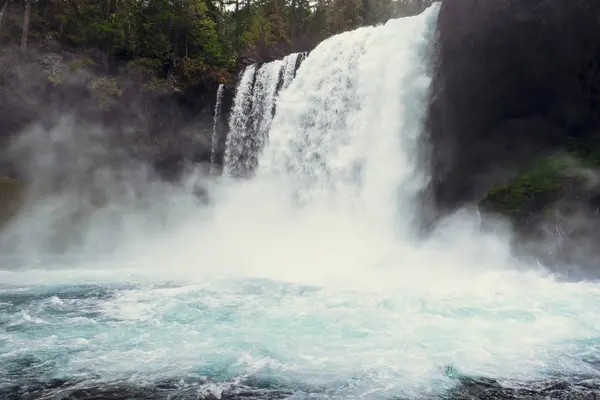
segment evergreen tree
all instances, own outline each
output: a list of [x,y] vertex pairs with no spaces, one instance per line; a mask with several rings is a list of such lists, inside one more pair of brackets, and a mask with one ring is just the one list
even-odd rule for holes
[[235,67],[235,60],[242,56],[263,59],[282,56],[293,51],[310,50],[320,41],[332,35],[362,26],[383,23],[390,18],[418,13],[431,4],[432,0],[162,0],[28,0],[20,2],[0,0],[0,40],[5,43],[11,41],[20,44],[24,52],[32,43],[49,37],[73,49],[98,49],[107,61],[116,56],[127,59],[143,59],[154,65],[160,65],[178,59],[185,60],[187,75],[203,73],[212,68],[231,70]]

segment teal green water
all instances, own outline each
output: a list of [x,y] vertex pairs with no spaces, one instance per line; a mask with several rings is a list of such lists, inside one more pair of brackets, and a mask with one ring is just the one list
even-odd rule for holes
[[[248,381],[271,382],[275,387],[340,396],[344,398],[385,398],[442,393],[456,382],[446,372],[449,365],[465,374],[519,381],[535,380],[560,375],[599,375],[597,358],[600,353],[600,318],[593,305],[600,301],[600,288],[592,284],[567,284],[545,280],[543,291],[476,294],[472,292],[439,294],[414,291],[407,293],[331,289],[326,287],[285,283],[264,279],[231,280],[189,284],[175,282],[123,284],[112,278],[110,283],[83,284],[79,282],[3,288],[0,292],[0,385],[9,385],[25,378],[149,382],[181,377],[194,377],[222,387]],[[54,271],[54,279],[65,279],[70,271]]]

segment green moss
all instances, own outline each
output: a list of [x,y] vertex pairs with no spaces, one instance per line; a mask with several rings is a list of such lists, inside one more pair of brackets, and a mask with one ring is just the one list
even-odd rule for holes
[[70,72],[74,72],[80,70],[85,69],[95,64],[93,60],[91,58],[84,56],[85,57],[78,58],[73,60],[68,63],[68,68]]
[[89,87],[98,91],[99,93],[99,107],[105,108],[109,106],[114,103],[116,99],[122,95],[123,91],[119,86],[117,81],[114,77],[102,76],[93,80],[89,83]]
[[517,218],[531,212],[541,211],[556,201],[564,182],[565,173],[573,163],[572,155],[563,153],[542,157],[536,160],[529,169],[512,181],[506,184],[492,188],[481,202],[481,206],[484,210],[498,212],[513,218]]
[[596,134],[568,138],[563,144],[561,152],[537,157],[529,162],[516,162],[517,165],[525,165],[520,175],[508,183],[494,187],[489,191],[480,203],[481,211],[501,213],[517,223],[529,221],[533,218],[542,218],[555,211],[561,202],[566,199],[582,199],[592,194],[587,186],[588,181],[584,174],[580,174],[582,169],[600,169],[600,132]]
[[560,200],[571,195],[580,196],[574,191],[581,192],[585,197],[585,178],[576,171],[581,168],[596,169],[600,168],[600,133],[595,135],[588,135],[584,137],[569,137],[564,144],[562,152],[541,156],[528,163],[521,174],[515,179],[506,184],[497,186],[491,189],[480,203],[480,207],[484,211],[501,213],[516,221],[535,215],[542,216],[552,212]]
[[144,81],[149,81],[153,79],[158,77],[162,69],[163,63],[159,60],[148,58],[138,58],[125,64],[120,73],[125,76],[141,76]]
[[47,75],[49,82],[54,86],[56,86],[62,84],[62,78],[58,75],[54,74],[50,74],[48,75]]
[[153,76],[148,82],[144,83],[144,87],[151,89],[169,90],[173,90],[173,86],[168,84],[170,83],[165,80],[166,79],[161,79],[155,76]]

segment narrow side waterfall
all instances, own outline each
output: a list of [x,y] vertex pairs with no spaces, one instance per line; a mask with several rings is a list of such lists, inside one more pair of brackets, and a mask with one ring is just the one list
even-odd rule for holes
[[285,57],[283,60],[283,67],[281,70],[281,74],[283,75],[280,79],[281,85],[279,85],[278,90],[283,90],[287,88],[291,83],[295,76],[298,67],[298,63],[303,61],[304,57],[303,56],[304,53],[295,53]]
[[226,173],[235,176],[244,176],[253,171],[257,165],[257,157],[263,147],[268,134],[275,109],[277,93],[281,90],[286,89],[294,78],[300,54],[296,53],[287,56],[282,60],[266,63],[259,67],[253,64],[244,70],[237,88],[230,120],[230,131],[227,138],[224,164]]
[[224,88],[224,84],[219,84],[217,91],[216,100],[214,112],[212,137],[211,144],[211,148],[210,171],[211,175],[215,175],[216,161],[216,156],[218,144],[218,123],[220,118],[222,101]]
[[247,126],[249,122],[252,105],[252,95],[254,82],[254,78],[256,71],[256,65],[251,65],[243,71],[241,79],[239,80],[234,99],[234,103],[230,114],[229,127],[229,132],[227,137],[224,158],[224,172],[229,173],[235,173],[242,169],[243,171],[242,159],[243,153],[246,148],[246,142],[249,141],[247,134]]

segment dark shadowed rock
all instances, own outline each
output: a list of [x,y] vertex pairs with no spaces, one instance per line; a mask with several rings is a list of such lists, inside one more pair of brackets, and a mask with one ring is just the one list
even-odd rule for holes
[[[53,53],[32,50],[25,57],[14,49],[4,48],[0,61],[0,175],[23,177],[23,158],[13,159],[6,151],[9,145],[36,124],[51,131],[67,116],[72,117],[77,129],[84,132],[91,127],[101,130],[114,156],[110,161],[114,164],[118,153],[123,159],[140,161],[153,167],[159,175],[167,179],[176,179],[188,163],[208,163],[210,159],[214,109],[218,85],[217,77],[207,74],[191,84],[178,84],[177,67],[166,68],[165,76],[158,76],[161,72],[154,66],[138,65],[124,68],[118,73],[113,73],[94,61],[93,57],[61,51]],[[231,96],[228,89],[225,96],[223,111],[218,126],[221,131],[226,120]]]
[[[104,382],[86,383],[55,379],[47,382],[32,381],[25,384],[8,385],[0,387],[0,398],[5,399],[33,400],[38,399],[83,400],[127,400],[136,399],[159,400],[175,399],[182,400],[279,400],[290,398],[295,392],[298,398],[330,398],[321,391],[298,391],[282,389],[278,390],[244,385],[234,385],[217,394],[202,389],[202,382],[181,381],[148,382],[141,384],[118,382]],[[493,379],[474,377],[459,377],[454,386],[445,393],[430,398],[436,400],[539,400],[555,399],[576,400],[600,400],[600,387],[597,380],[581,377],[522,383],[515,382],[513,386],[502,385]],[[405,398],[390,398],[390,400],[405,400]],[[417,396],[413,398],[425,398]]]
[[507,167],[525,164],[532,155],[561,147],[568,137],[580,137],[592,134],[599,127],[600,51],[600,2],[596,0],[443,0],[438,21],[439,38],[427,128],[431,158],[432,182],[427,194],[436,213],[449,212],[466,203],[479,200],[491,186],[507,178]]

